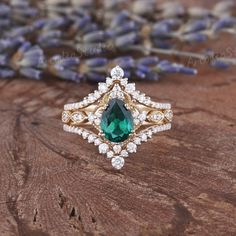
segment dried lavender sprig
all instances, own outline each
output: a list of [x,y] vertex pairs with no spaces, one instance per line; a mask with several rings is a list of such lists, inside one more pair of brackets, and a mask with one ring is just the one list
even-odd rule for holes
[[0,77],[8,77],[18,73],[19,74],[29,78],[38,79],[42,78],[42,73],[46,72],[61,78],[78,82],[81,78],[93,81],[103,81],[107,72],[115,65],[119,65],[123,67],[127,75],[128,75],[135,79],[158,80],[159,75],[173,73],[196,74],[196,70],[188,67],[165,60],[160,60],[156,57],[143,57],[139,59],[136,59],[132,57],[121,57],[113,59],[101,58],[84,59],[82,60],[76,57],[72,57],[64,58],[60,55],[56,55],[51,58],[47,59],[42,49],[38,45],[32,46],[29,42],[25,42],[12,56],[6,55],[0,57]]
[[[186,42],[201,42],[210,37],[216,37],[222,30],[232,34],[236,33],[235,27],[236,23],[236,19],[232,17],[225,17],[219,20],[205,19],[186,23],[186,25],[181,25],[181,21],[174,19],[163,20],[154,24],[148,23],[143,26],[143,22],[130,20],[130,16],[128,12],[123,14],[123,21],[117,21],[122,13],[118,14],[112,22],[111,27],[118,27],[120,31],[128,30],[136,34],[147,44],[149,40],[150,46],[163,47],[169,46],[169,44],[162,41],[175,38],[176,39]],[[66,16],[54,19],[40,19],[32,24],[18,28],[12,30],[5,35],[8,37],[14,37],[32,34],[34,32],[38,31],[38,43],[42,46],[48,47],[60,45],[61,39],[64,38],[68,38],[68,34],[63,34],[63,27],[67,26],[73,30],[68,30],[71,36],[71,31],[75,32],[76,29],[80,29],[79,36],[83,38],[83,33],[91,32],[93,30],[99,30],[98,26],[91,22],[91,18],[89,15],[81,14],[80,10],[77,14],[70,16]],[[84,31],[81,35],[81,24],[87,21],[87,27],[90,30]],[[110,33],[111,29],[108,28],[102,31]],[[113,39],[121,33],[115,32]],[[79,45],[86,49],[89,46],[83,45]],[[88,35],[85,35],[83,40],[86,41]],[[126,27],[130,25],[136,25],[132,28]],[[172,30],[178,26],[179,30]],[[210,24],[211,28],[207,28]],[[124,38],[128,37],[124,35]],[[119,39],[116,40],[118,43]]]
[[[125,33],[129,30],[130,30],[130,27],[121,27],[120,32],[118,29],[113,36],[120,36],[115,39],[115,48],[123,49],[127,49],[127,46],[131,46],[138,41],[138,36],[135,34],[138,28],[134,23],[134,32],[128,34],[123,34],[125,30]],[[89,48],[92,42],[93,44],[94,42],[95,48],[98,40],[97,36],[99,36],[99,40],[102,40],[102,43],[106,42],[106,36],[109,36],[109,33],[110,34],[109,30],[107,34],[106,30],[105,33],[101,32],[98,33],[100,34],[93,33],[88,35],[88,34],[85,35],[83,40],[84,42],[85,43],[81,45],[85,48]],[[55,31],[49,32],[49,35],[47,31],[45,32],[46,36],[45,38],[43,34],[40,39],[41,44],[44,45],[46,44],[47,46],[58,45],[59,39],[55,38],[56,35],[61,36],[60,31]],[[29,33],[33,33],[32,32],[29,27],[28,31],[27,28],[24,27],[17,31],[16,29],[16,34],[11,35],[13,36],[17,36],[17,32]],[[58,25],[60,28],[63,24],[58,23],[60,24],[55,24],[56,28]],[[183,52],[182,54],[178,53],[180,56],[186,54]],[[50,29],[48,25],[44,28],[49,29]],[[189,52],[185,53],[189,56]],[[233,60],[228,60],[229,63]],[[87,42],[91,42],[88,45]],[[143,51],[145,50],[143,49],[139,49]],[[108,37],[108,41],[109,40],[111,39]],[[56,34],[53,34],[54,32],[58,34]],[[153,52],[157,50],[152,50]],[[104,34],[104,38],[103,40],[103,36]],[[132,23],[134,22],[129,22]]]
[[[134,50],[143,52],[146,54],[155,53],[169,55],[177,55],[181,57],[189,57],[198,59],[205,60],[206,56],[201,54],[186,52],[175,50],[165,49],[161,50],[157,48],[150,47],[150,45],[140,44],[139,40],[139,36],[136,32],[138,28],[137,24],[134,22],[127,22],[129,23],[119,27],[115,30],[106,32],[102,31],[89,32],[88,30],[91,26],[91,22],[89,21],[83,21],[83,17],[79,24],[80,26],[81,32],[86,34],[81,38],[80,34],[77,41],[80,41],[76,44],[72,40],[69,44],[67,41],[65,45],[73,47],[77,50],[81,50],[87,54],[90,49],[97,49],[92,51],[93,54],[96,53],[100,54],[103,48],[107,48],[108,45],[112,50],[120,49],[121,50]],[[39,37],[42,45],[53,46],[60,44],[60,39],[56,38],[54,32],[58,32],[60,37],[60,31],[53,30],[47,35],[47,31]],[[43,25],[47,29],[51,29],[51,27],[55,27],[67,24],[59,18],[54,20],[48,21],[38,21],[34,24],[39,28]],[[227,58],[218,58],[223,62],[229,64],[235,64],[235,59]],[[14,40],[9,39],[2,42],[6,42],[2,45],[4,46],[8,45],[7,50],[12,44],[12,47],[15,47]],[[168,20],[167,23],[171,24],[172,20]],[[219,25],[218,27],[214,27],[218,30],[220,29]],[[221,28],[224,24],[221,22]],[[89,22],[89,24],[85,23]],[[1,47],[1,40],[0,45]],[[65,43],[64,41],[61,42]]]
[[9,3],[1,3],[0,6],[0,20],[4,20],[9,22],[9,24],[5,26],[14,25],[26,24],[28,23],[32,20],[39,16],[39,10],[31,5],[29,1],[27,0],[10,0]]
[[[210,61],[211,65],[218,68],[226,68],[232,65],[236,65],[236,58],[232,58],[220,57],[212,51],[211,56],[207,53],[204,54],[191,52],[181,51],[173,49],[169,49],[153,48],[147,47],[140,45],[137,45],[133,46],[129,46],[128,49],[130,50],[139,51],[145,54],[145,55],[154,54],[166,55],[173,56],[177,56],[185,58],[187,58],[189,61],[193,59],[201,61],[206,61],[206,62]],[[223,67],[223,63],[225,66]]]
[[133,19],[138,19],[142,21],[148,21],[151,19],[157,20],[158,19],[175,18],[179,18],[181,17],[186,19],[193,18],[200,18],[208,16],[217,18],[220,16],[230,15],[235,5],[234,1],[230,0],[217,3],[211,9],[207,9],[202,7],[191,7],[187,8],[183,6],[183,4],[175,2],[170,2],[158,3],[154,0],[138,0],[134,1],[120,0],[105,0],[101,2],[104,3],[94,7],[96,4],[96,0],[84,1],[79,1],[81,0],[73,1],[66,0],[60,1],[56,1],[46,0],[44,8],[48,9],[49,14],[59,14],[59,15],[71,12],[75,9],[81,8],[85,8],[101,21],[101,17],[109,23],[113,15],[114,15],[123,10],[128,10]]
[[[168,74],[173,73],[178,73],[189,74],[193,75],[197,73],[196,69],[191,68],[165,60],[160,60],[156,57],[145,57],[138,59],[136,59],[130,56],[126,56],[120,57],[110,60],[106,58],[102,57],[89,59],[85,59],[81,61],[78,60],[78,58],[63,59],[56,56],[58,61],[50,66],[50,71],[55,75],[62,78],[72,80],[81,80],[81,78],[85,78],[92,81],[104,81],[106,73],[115,65],[119,65],[125,70],[125,75],[131,78],[149,80],[158,80],[160,75]],[[70,60],[69,68],[74,70],[68,70],[67,66],[68,66],[67,61]],[[65,73],[61,74],[62,70]],[[64,64],[64,67],[60,65]],[[75,73],[76,71],[77,75]]]

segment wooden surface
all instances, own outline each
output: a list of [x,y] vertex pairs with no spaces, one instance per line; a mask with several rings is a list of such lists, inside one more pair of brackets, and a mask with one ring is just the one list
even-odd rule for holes
[[127,159],[125,166],[121,171],[113,170],[109,161],[104,156],[97,154],[97,148],[83,141],[79,136],[63,132],[60,115],[64,103],[79,100],[96,87],[95,85],[42,81],[38,82],[21,79],[0,81],[0,140],[0,187],[0,235],[57,235],[123,235],[236,235],[236,131],[235,127],[236,109],[235,99],[236,85],[235,68],[225,73],[205,68],[197,77],[175,75],[164,79],[158,83],[137,83],[137,87],[155,99],[161,101],[168,101],[172,103],[175,114],[172,130],[158,135],[138,149],[138,153]]
[[[138,152],[126,160],[125,167],[120,171],[113,170],[110,163],[104,156],[98,154],[97,148],[83,140],[79,136],[63,132],[60,115],[64,103],[80,100],[97,86],[83,83],[76,85],[72,83],[48,80],[38,82],[19,78],[12,80],[0,80],[0,87],[0,236],[61,236],[88,235],[121,236],[158,235],[180,236],[184,235],[211,236],[236,236],[236,98],[236,68],[226,71],[217,71],[202,64],[199,74],[194,77],[175,75],[167,77],[156,83],[137,83],[137,88],[158,101],[171,102],[175,113],[172,130],[155,136],[152,140],[140,146]],[[224,43],[217,41],[215,46],[221,49],[230,44],[228,40]]]

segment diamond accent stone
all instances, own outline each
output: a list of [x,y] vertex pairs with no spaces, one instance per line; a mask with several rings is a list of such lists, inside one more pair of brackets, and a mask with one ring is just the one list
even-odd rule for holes
[[95,116],[93,113],[89,113],[88,117],[88,121],[91,123],[93,123],[96,117]]
[[112,158],[114,156],[114,152],[113,151],[109,151],[108,153],[107,151],[107,158]]
[[88,132],[84,131],[82,134],[83,139],[87,139],[87,138],[89,134]]
[[146,116],[147,116],[146,112],[142,112],[138,117],[141,122],[142,122],[146,120]]
[[95,141],[96,137],[94,135],[90,134],[88,137],[88,143],[93,143]]
[[103,143],[99,145],[99,153],[102,154],[106,154],[108,152],[109,148],[108,144],[104,143]]
[[78,123],[76,122],[81,122],[84,118],[83,114],[80,112],[74,112],[73,114],[72,112],[71,118],[73,122]]
[[120,157],[121,156],[117,156],[113,158],[112,158],[111,162],[113,167],[114,167],[114,168],[119,170],[120,169],[124,166],[125,161],[124,158]]
[[164,113],[165,117],[170,121],[172,121],[173,115],[173,114],[172,110],[166,110]]
[[113,151],[117,154],[119,154],[121,150],[121,146],[119,145],[114,145],[113,147]]
[[66,123],[69,122],[70,118],[70,112],[68,111],[63,111],[62,116],[62,122]]
[[130,83],[126,85],[125,90],[126,92],[131,93],[135,91],[135,84],[134,83]]
[[98,126],[99,126],[101,122],[102,121],[98,118],[94,120],[94,123]]
[[98,86],[98,90],[103,93],[107,92],[108,88],[106,83],[99,83]]
[[124,157],[128,157],[128,152],[126,150],[122,150],[120,154],[120,156]]
[[141,136],[141,140],[142,142],[146,142],[147,140],[147,135],[146,134],[142,134]]
[[139,119],[134,119],[134,124],[137,125],[141,122],[140,121]]
[[137,145],[135,143],[131,142],[127,144],[127,148],[128,152],[133,153],[135,153],[137,149]]
[[158,112],[153,112],[150,117],[150,121],[151,120],[155,122],[161,122],[164,118],[164,114],[160,111],[156,111]]
[[121,79],[120,82],[121,85],[124,86],[128,84],[128,78],[123,78],[125,79]]
[[152,131],[150,130],[148,130],[147,134],[148,138],[151,138],[152,136]]
[[118,66],[114,67],[111,71],[111,77],[120,78],[122,78],[124,76],[124,72],[122,68]]
[[93,93],[92,93],[88,95],[88,102],[91,103],[95,101],[96,99]]
[[140,145],[141,143],[141,139],[139,137],[135,137],[137,138],[134,138],[134,142],[136,145]]
[[101,140],[98,138],[94,141],[94,145],[97,146],[101,144]]

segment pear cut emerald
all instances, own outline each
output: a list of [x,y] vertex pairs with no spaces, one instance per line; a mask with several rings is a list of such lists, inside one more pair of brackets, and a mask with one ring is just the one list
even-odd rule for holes
[[125,105],[123,101],[115,98],[116,99],[111,99],[108,104],[108,107],[103,111],[100,125],[103,132],[106,138],[107,139],[112,142],[121,142],[125,140],[129,137],[129,135],[133,130],[134,126],[133,122],[133,118],[130,110],[126,109]]

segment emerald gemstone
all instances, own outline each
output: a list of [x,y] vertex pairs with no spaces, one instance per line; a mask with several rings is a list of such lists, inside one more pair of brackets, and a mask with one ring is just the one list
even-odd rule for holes
[[123,101],[115,98],[109,101],[107,109],[103,111],[103,112],[100,125],[102,130],[105,135],[106,139],[107,139],[112,142],[121,142],[127,139],[132,131],[134,127],[133,120],[133,118],[130,110],[126,109],[124,105],[125,105]]

